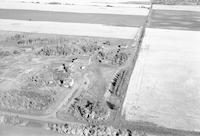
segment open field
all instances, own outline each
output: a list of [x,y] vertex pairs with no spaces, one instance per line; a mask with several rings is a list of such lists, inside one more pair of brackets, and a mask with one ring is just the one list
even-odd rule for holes
[[[22,2],[18,0],[2,0],[0,4],[0,135],[35,135],[98,136],[199,136],[200,127],[199,94],[199,48],[199,6],[176,6],[155,5],[152,10],[148,0],[115,0],[111,1],[101,0],[59,0],[55,1],[47,0],[26,0]],[[149,14],[151,19],[148,23],[147,19]],[[150,24],[147,29],[145,33],[146,24]],[[143,41],[144,31],[146,36]],[[187,4],[185,3],[173,3],[177,4]]]
[[155,4],[159,4],[174,5],[197,5],[199,3],[200,5],[200,1],[198,0],[153,0],[154,5]]
[[126,5],[115,5],[111,6],[101,5],[55,5],[43,4],[25,3],[5,3],[1,2],[0,8],[3,9],[9,9],[28,10],[34,10],[45,11],[58,12],[62,12],[84,13],[103,14],[122,15],[137,15],[145,16],[148,14],[148,10],[147,8],[151,7],[148,5],[131,5],[131,6],[124,4]]
[[[199,32],[178,30],[152,29],[147,29],[146,36],[144,40],[143,46],[141,51],[131,78],[127,93],[127,96],[124,103],[124,113],[127,120],[134,121],[140,121],[147,122],[152,125],[155,124],[161,127],[164,127],[183,130],[195,131],[199,131],[200,125],[200,111],[198,107],[199,103],[200,103],[199,98],[200,97],[199,92],[199,64],[198,60],[199,56]],[[186,38],[183,42],[184,37],[187,37],[187,41]],[[173,38],[173,41],[168,40]]]
[[37,21],[28,21],[20,20],[4,19],[0,19],[0,30],[9,31],[13,31],[39,33],[53,34],[66,35],[85,36],[99,37],[116,38],[126,39],[130,39],[134,38],[135,35],[139,29],[138,27],[128,27],[112,26],[108,26],[100,24],[96,24],[78,23],[65,23],[57,22]]
[[123,107],[122,113],[128,122],[123,124],[124,126],[135,129],[146,130],[149,134],[163,136],[199,136],[200,129],[200,125],[199,94],[199,61],[199,36],[200,34],[198,25],[199,19],[199,6],[173,5],[153,5],[150,22],[146,30],[141,49],[132,74]]
[[[178,8],[181,10],[176,10],[177,7],[171,7],[171,10],[167,9],[167,7],[163,8],[163,10],[161,10],[162,6],[155,6],[155,10],[153,12],[152,10],[152,15],[150,27],[153,28],[174,29],[172,30],[182,30],[195,31],[199,31],[200,29],[199,25],[200,23],[200,7],[186,7]],[[189,10],[194,10],[192,11]]]
[[[56,22],[81,23],[100,24],[110,26],[118,26],[123,27],[121,26],[130,27],[137,27],[144,23],[146,21],[146,17],[143,15],[128,15],[108,14],[104,14],[86,13],[82,13],[62,12],[57,12],[45,11],[29,10],[9,9],[0,9],[0,18],[3,19],[11,19],[15,20],[16,19],[20,20],[33,21],[49,21]],[[66,17],[67,15],[67,19]]]
[[[52,2],[52,0],[23,0],[24,3],[25,2],[32,2],[36,3],[34,2],[45,3],[52,3],[50,2],[59,3],[61,4],[70,3],[78,4],[82,3],[86,4],[97,3],[106,3],[104,4],[109,3],[117,3],[126,2],[130,2],[135,3],[133,2],[139,3],[139,2],[143,3],[144,2],[149,2],[150,4],[150,0],[109,0],[111,1],[103,0],[80,0],[82,1],[78,0],[55,0]],[[17,3],[23,2],[20,0],[2,0],[2,2],[19,2]]]

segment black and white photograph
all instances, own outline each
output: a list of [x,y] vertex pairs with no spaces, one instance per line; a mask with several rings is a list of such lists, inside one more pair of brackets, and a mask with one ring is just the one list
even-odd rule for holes
[[200,136],[200,0],[0,0],[0,136]]

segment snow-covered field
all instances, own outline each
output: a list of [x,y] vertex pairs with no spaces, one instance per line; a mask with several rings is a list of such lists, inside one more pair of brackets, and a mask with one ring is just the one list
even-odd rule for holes
[[200,39],[199,40],[200,32],[198,31],[169,30],[163,29],[152,29],[148,28],[146,33],[140,54],[135,66],[130,82],[124,104],[123,110],[123,114],[125,114],[126,120],[137,121],[142,121],[154,123],[162,126],[176,129],[193,130],[200,131],[200,107],[199,109],[200,101],[200,61],[200,45],[199,47]]
[[[0,9],[17,9],[30,10],[49,11],[64,12],[83,13],[90,13],[107,14],[111,14],[130,15],[134,15],[143,16],[147,16],[148,12],[148,9],[144,8],[139,8],[139,6],[137,5],[129,7],[118,6],[116,7],[97,6],[85,5],[59,5],[43,4],[25,3],[15,3],[4,2],[0,3]],[[149,7],[149,5],[147,5],[145,6]]]
[[[17,20],[17,18],[13,19],[5,18],[7,19],[0,19],[0,30],[30,32],[59,34],[70,35],[86,36],[107,37],[127,39],[132,39],[136,33],[139,27],[122,27],[118,25],[116,26],[109,25],[95,24],[72,22],[74,23],[68,22],[53,22],[45,20],[46,21],[31,21],[31,15],[30,17],[30,21],[24,20]],[[84,3],[103,2],[107,2],[104,0],[103,1],[97,0],[85,0],[81,1],[77,0],[72,0],[79,5],[58,5],[44,4],[53,1],[49,0],[36,0],[41,3],[38,4],[34,3],[26,3],[28,2],[37,1],[35,0],[25,0],[22,3],[21,0],[4,0],[0,2],[0,9],[6,9],[13,10],[11,9],[22,10],[28,10],[47,11],[60,12],[81,13],[106,14],[129,15],[143,16],[144,17],[148,15],[148,9],[144,8],[140,8],[138,5],[128,6],[109,7],[105,6],[80,5],[79,3]],[[56,0],[55,2],[62,2],[60,3],[69,2],[73,2],[70,0]],[[111,3],[126,2],[123,0],[112,0]],[[127,3],[123,5],[128,5]]]
[[150,2],[150,0],[108,0],[110,1],[106,0],[1,0],[2,2],[6,1],[4,2],[23,2],[21,1],[26,2],[34,2],[47,3],[52,2],[67,3],[114,3],[127,2],[131,2],[129,1],[134,2]]
[[115,38],[130,39],[134,38],[134,35],[137,33],[138,29],[137,27],[125,27],[111,26],[107,26],[99,24],[94,24],[74,23],[64,23],[56,22],[36,21],[30,21],[14,20],[4,19],[0,19],[0,30],[11,31],[31,32],[36,33],[58,34],[70,35],[85,36],[105,37]]

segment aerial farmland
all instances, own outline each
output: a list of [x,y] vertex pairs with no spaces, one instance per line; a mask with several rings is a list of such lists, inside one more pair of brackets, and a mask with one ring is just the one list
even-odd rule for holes
[[[153,35],[150,30],[157,26],[163,26],[157,22],[157,13],[152,9],[152,4],[150,0],[114,0],[110,1],[102,0],[58,0],[54,1],[48,0],[2,0],[0,3],[0,136],[90,136],[170,136],[175,135],[180,136],[194,136],[198,135],[198,119],[194,122],[194,117],[198,118],[199,110],[190,109],[187,113],[191,115],[192,121],[192,126],[186,125],[185,116],[178,121],[176,119],[175,113],[182,108],[178,103],[173,102],[179,92],[175,90],[173,97],[169,100],[174,103],[174,106],[180,106],[174,110],[170,109],[171,115],[168,108],[166,114],[163,114],[163,109],[168,103],[161,100],[163,97],[168,96],[171,91],[166,91],[162,94],[157,92],[152,92],[151,88],[155,81],[147,78],[155,68],[150,65],[144,68],[153,61],[151,56],[147,57],[149,61],[143,61],[146,54],[145,50],[150,46],[151,40],[149,35]],[[174,124],[169,123],[170,119],[176,120]],[[178,97],[178,101],[183,102],[182,97]],[[157,107],[161,112],[154,112]],[[140,83],[143,84],[142,93]],[[157,102],[155,97],[160,97]],[[165,80],[159,81],[164,84]],[[154,49],[152,44],[150,49]],[[158,106],[160,102],[163,106]]]
[[[121,114],[122,106],[125,97],[126,91],[136,58],[141,40],[142,35],[147,18],[149,5],[144,5],[142,9],[139,5],[125,5],[118,3],[113,3],[113,6],[100,3],[95,7],[91,2],[83,3],[66,4],[60,3],[48,3],[24,1],[25,2],[13,1],[7,2],[1,2],[0,25],[0,102],[1,119],[2,125],[5,125],[5,129],[1,128],[0,135],[12,134],[21,135],[26,135],[29,130],[34,135],[42,135],[46,134],[55,135],[83,135],[87,136],[92,135],[122,135],[143,134],[143,132],[137,131],[133,131],[125,127],[120,127],[119,121],[123,118]],[[14,133],[6,132],[8,128],[12,129]],[[19,126],[19,130],[14,128]]]

